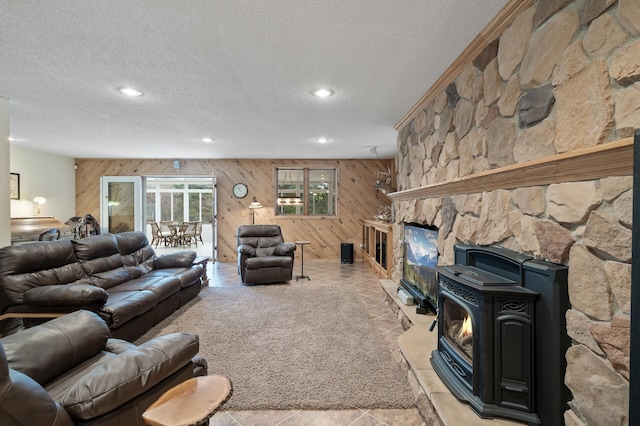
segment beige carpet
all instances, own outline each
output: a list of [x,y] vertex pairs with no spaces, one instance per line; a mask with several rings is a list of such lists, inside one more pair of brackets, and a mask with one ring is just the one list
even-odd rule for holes
[[234,389],[233,396],[225,405],[225,409],[235,410],[291,409],[407,408],[414,406],[414,397],[400,366],[392,357],[389,347],[374,324],[353,289],[327,286],[308,287],[284,285],[246,287],[217,287],[205,288],[198,297],[144,335],[138,342],[147,340],[158,335],[179,331],[198,333],[200,337],[200,354],[208,360],[209,374],[223,374],[231,379]]

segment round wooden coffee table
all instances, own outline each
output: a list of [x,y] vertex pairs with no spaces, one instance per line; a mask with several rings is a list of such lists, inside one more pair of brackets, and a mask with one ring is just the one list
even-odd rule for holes
[[231,397],[232,391],[231,381],[226,376],[215,375],[196,377],[189,379],[166,392],[143,413],[142,417],[146,424],[154,426],[188,426],[201,424],[205,422]]

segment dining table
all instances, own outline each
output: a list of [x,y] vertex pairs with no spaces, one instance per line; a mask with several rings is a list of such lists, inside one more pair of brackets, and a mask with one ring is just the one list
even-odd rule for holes
[[183,235],[187,225],[181,222],[162,221],[160,223],[161,229],[163,226],[171,232],[170,245],[174,247],[180,246],[185,244]]
[[182,223],[173,223],[169,226],[172,232],[172,242],[174,247],[181,246],[185,245],[184,232],[187,226],[186,224]]

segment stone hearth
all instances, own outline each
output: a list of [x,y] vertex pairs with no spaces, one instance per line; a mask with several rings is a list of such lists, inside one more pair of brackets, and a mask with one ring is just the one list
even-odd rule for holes
[[434,314],[422,315],[415,313],[415,306],[406,306],[397,297],[397,284],[391,280],[379,280],[387,295],[387,304],[394,312],[406,331],[397,339],[400,349],[408,368],[408,378],[414,392],[417,396],[416,404],[422,417],[428,424],[439,425],[454,425],[471,424],[479,426],[487,425],[496,426],[513,426],[526,424],[519,422],[498,418],[491,420],[481,419],[472,410],[469,405],[459,401],[449,390],[434,370],[430,362],[431,352],[437,348],[437,340],[438,336],[436,330],[430,333],[429,329],[434,319]]

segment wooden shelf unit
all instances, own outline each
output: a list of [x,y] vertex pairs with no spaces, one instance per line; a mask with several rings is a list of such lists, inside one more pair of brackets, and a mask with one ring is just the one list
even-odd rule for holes
[[391,279],[391,274],[393,262],[393,246],[392,229],[393,223],[377,220],[363,220],[362,249],[363,260],[374,272],[378,278],[385,279]]

